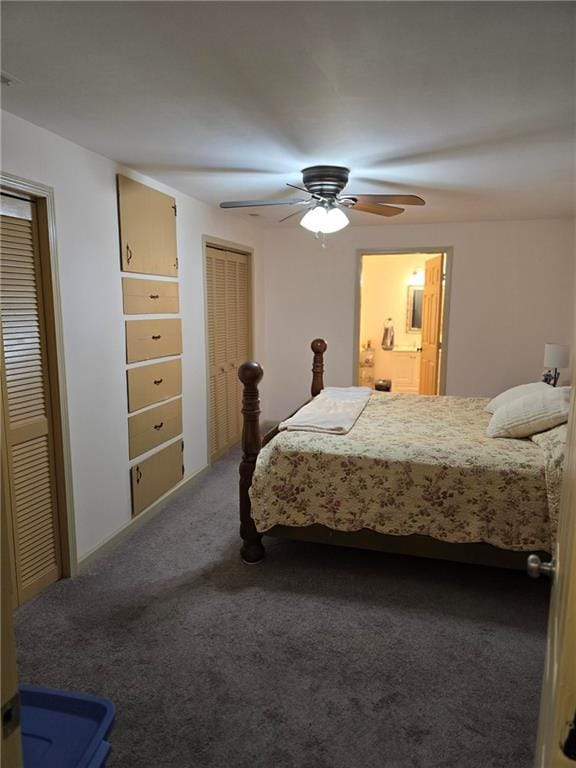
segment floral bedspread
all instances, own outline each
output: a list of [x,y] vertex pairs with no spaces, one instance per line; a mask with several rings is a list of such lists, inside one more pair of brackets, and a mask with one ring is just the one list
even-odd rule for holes
[[485,431],[490,417],[484,410],[486,398],[436,397],[374,393],[352,430],[346,436],[301,432],[281,432],[260,452],[251,488],[252,514],[258,530],[264,532],[275,525],[304,526],[316,523],[344,532],[368,528],[383,533],[400,535],[419,534],[450,542],[485,542],[505,549],[551,551],[557,510],[548,509],[557,505],[554,489],[548,497],[547,469],[553,485],[561,468],[561,429],[555,437],[547,433],[537,441],[486,437]]
[[566,423],[544,432],[535,435],[530,439],[543,450],[545,457],[545,471],[552,542],[556,540],[561,493],[563,471],[565,460],[568,427]]

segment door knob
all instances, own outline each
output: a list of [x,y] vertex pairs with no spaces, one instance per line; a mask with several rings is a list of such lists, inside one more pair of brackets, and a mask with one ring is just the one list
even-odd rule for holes
[[553,577],[555,573],[555,565],[554,560],[547,562],[542,561],[540,557],[535,554],[530,554],[527,559],[527,572],[529,577],[537,579],[542,575]]

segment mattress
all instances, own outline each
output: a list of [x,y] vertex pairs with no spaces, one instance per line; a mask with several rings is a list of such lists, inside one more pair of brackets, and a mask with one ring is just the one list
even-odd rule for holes
[[402,535],[419,534],[450,542],[484,542],[509,550],[551,550],[556,523],[564,437],[561,427],[532,439],[487,438],[485,431],[491,415],[485,412],[486,398],[434,397],[375,392],[349,434],[336,435],[307,432],[280,432],[259,454],[250,492],[253,518],[259,532],[266,532],[276,525],[305,527],[316,523],[338,531],[355,531],[366,528],[385,534]]

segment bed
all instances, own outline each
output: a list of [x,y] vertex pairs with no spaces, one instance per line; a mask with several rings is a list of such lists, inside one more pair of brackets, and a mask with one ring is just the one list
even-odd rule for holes
[[[486,437],[486,427],[491,416],[484,411],[488,399],[444,396],[437,397],[374,392],[350,432],[343,435],[273,429],[260,438],[258,385],[264,372],[257,363],[245,363],[238,372],[244,387],[243,410],[243,454],[240,470],[240,511],[243,560],[251,564],[264,558],[263,535],[285,537],[401,553],[523,569],[528,552],[550,553],[554,542],[566,425],[523,440]],[[312,342],[313,358],[312,397],[322,392],[325,342],[318,338]]]

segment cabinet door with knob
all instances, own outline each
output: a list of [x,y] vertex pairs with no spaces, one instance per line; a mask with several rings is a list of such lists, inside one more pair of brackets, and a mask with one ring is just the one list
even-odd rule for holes
[[133,515],[139,514],[181,481],[184,474],[183,455],[183,440],[178,440],[131,468],[132,504]]
[[209,363],[209,448],[211,458],[215,458],[240,439],[242,427],[241,410],[241,386],[237,374],[238,367],[250,357],[250,302],[249,279],[249,255],[208,247],[206,257],[206,285]]
[[154,189],[122,175],[117,176],[122,271],[129,272],[162,275],[174,277],[178,275],[177,243],[176,238],[176,203],[175,199]]

